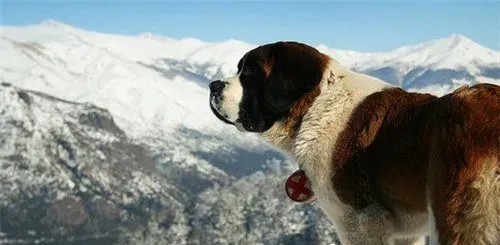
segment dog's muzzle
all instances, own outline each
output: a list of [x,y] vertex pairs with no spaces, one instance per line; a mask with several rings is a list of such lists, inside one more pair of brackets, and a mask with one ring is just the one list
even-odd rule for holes
[[221,106],[223,99],[223,94],[222,96],[223,91],[226,86],[227,82],[226,82],[218,80],[214,81],[209,84],[210,94],[210,107],[213,113],[221,120],[229,124],[234,124],[233,122],[229,121],[227,115],[224,114],[226,113],[221,112]]

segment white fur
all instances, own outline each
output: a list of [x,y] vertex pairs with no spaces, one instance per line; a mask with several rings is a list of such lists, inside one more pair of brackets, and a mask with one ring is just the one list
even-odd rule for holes
[[239,106],[241,102],[243,95],[243,88],[240,82],[239,75],[224,80],[227,83],[221,95],[222,99],[219,105],[218,104],[219,111],[222,115],[226,115],[227,119],[232,122],[236,122],[238,120]]
[[439,245],[438,239],[439,239],[438,233],[437,231],[436,224],[432,209],[429,204],[428,209],[428,225],[429,229],[428,233],[429,239],[429,245]]
[[[377,215],[384,216],[377,207],[369,208],[378,214],[372,215],[359,214],[349,206],[341,202],[334,191],[331,180],[334,174],[331,167],[331,160],[337,137],[346,126],[350,116],[357,104],[370,94],[379,91],[388,85],[380,81],[351,71],[341,66],[336,62],[332,60],[320,84],[321,88],[321,93],[315,100],[304,117],[301,126],[294,142],[293,151],[298,163],[305,171],[310,180],[319,205],[333,223],[343,244],[362,244],[368,241],[375,242],[371,237],[364,238],[366,235],[371,236],[370,227],[361,227],[367,224],[374,225],[374,222],[385,222],[382,220],[369,220]],[[365,81],[367,78],[374,86],[361,86],[360,83]],[[384,244],[389,237],[380,239],[380,244]],[[358,231],[356,236],[351,231]],[[327,80],[333,78],[333,81]]]
[[[339,201],[332,188],[331,181],[332,174],[330,160],[332,156],[335,142],[338,135],[343,129],[354,106],[353,98],[343,84],[345,77],[341,78],[344,74],[336,69],[329,67],[325,73],[323,78],[320,84],[321,88],[321,92],[312,105],[303,119],[301,126],[293,144],[293,152],[300,166],[305,170],[307,175],[311,180],[312,188],[317,196],[319,205],[331,220],[337,220],[341,219],[348,208]],[[333,79],[336,81],[328,81],[328,79]]]
[[[220,114],[225,116],[228,121],[233,122],[238,130],[243,132],[247,130],[243,126],[239,120],[239,116],[240,104],[243,98],[243,88],[240,81],[240,76],[245,69],[244,65],[246,59],[246,55],[242,58],[243,60],[241,69],[239,73],[235,76],[225,79],[226,85],[223,90],[221,94],[222,98],[218,105],[212,106],[217,109]],[[212,100],[211,103],[215,103]]]

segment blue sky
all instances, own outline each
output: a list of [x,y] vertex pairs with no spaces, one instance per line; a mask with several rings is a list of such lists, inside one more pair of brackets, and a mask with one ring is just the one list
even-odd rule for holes
[[453,33],[463,34],[484,46],[500,51],[500,1],[463,0],[419,1],[331,1],[320,0],[302,1],[288,1],[280,0],[262,1],[250,0],[246,1],[210,0],[202,1],[116,0],[37,0],[0,0],[0,20],[2,25],[20,25],[35,24],[47,19],[53,19],[83,28],[103,32],[133,35],[146,32],[177,38],[192,37],[208,41],[219,41],[232,38],[259,44],[281,40],[295,40],[315,44],[323,43],[333,48],[340,48],[361,51],[386,51],[405,45],[418,43],[448,36]]

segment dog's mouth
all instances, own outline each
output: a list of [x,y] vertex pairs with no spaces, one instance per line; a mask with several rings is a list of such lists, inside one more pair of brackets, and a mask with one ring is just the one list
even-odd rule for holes
[[210,107],[214,115],[220,120],[228,124],[234,125],[235,123],[227,119],[227,115],[224,115],[226,114],[220,112],[220,96],[218,96],[211,94],[210,97]]
[[240,131],[243,132],[248,132],[248,131],[243,125],[243,124],[240,119],[238,119],[234,122],[230,121],[225,113],[222,113],[220,109],[220,100],[221,99],[216,96],[212,95],[210,97],[210,107],[214,115],[220,120],[228,124],[233,125]]

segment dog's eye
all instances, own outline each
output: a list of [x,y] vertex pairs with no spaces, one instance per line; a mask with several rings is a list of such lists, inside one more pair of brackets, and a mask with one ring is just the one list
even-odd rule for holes
[[241,75],[245,76],[249,76],[253,74],[254,73],[250,70],[246,69],[242,71],[241,74]]
[[242,70],[241,75],[246,76],[251,76],[256,74],[257,73],[257,69],[256,69],[252,67],[246,67]]

